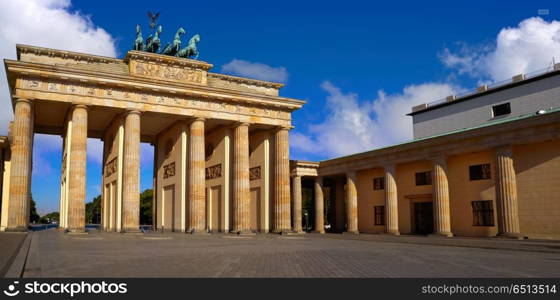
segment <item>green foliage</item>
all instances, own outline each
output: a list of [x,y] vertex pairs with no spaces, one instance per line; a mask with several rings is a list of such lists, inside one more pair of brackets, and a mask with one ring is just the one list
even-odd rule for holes
[[94,198],[92,202],[86,203],[85,212],[85,220],[87,224],[100,224],[101,216],[101,195],[98,195],[98,196]]
[[45,215],[40,218],[39,223],[44,224],[49,224],[53,222],[54,221],[59,222],[59,212],[52,212]]
[[140,224],[143,225],[151,225],[152,223],[153,201],[153,190],[151,189],[147,189],[141,193],[140,196]]
[[36,208],[36,204],[31,195],[30,198],[30,221],[31,223],[35,223],[39,222],[40,218],[40,217],[37,212]]

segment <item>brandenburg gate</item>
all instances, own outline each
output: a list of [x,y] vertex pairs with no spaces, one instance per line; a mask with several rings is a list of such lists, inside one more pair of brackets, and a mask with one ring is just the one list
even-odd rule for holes
[[209,72],[213,65],[202,61],[134,50],[130,51],[121,59],[22,45],[17,45],[17,60],[4,60],[15,116],[10,128],[11,154],[9,179],[4,182],[9,189],[5,230],[27,230],[29,215],[33,137],[34,133],[61,135],[63,139],[60,198],[60,227],[72,232],[84,232],[86,191],[86,150],[88,137],[103,140],[102,230],[124,232],[139,232],[140,142],[154,145],[154,199],[153,216],[155,229],[194,233],[217,232],[249,233],[254,232],[291,232],[291,211],[288,133],[291,128],[291,113],[304,105],[303,101],[278,96],[281,84],[225,75]]

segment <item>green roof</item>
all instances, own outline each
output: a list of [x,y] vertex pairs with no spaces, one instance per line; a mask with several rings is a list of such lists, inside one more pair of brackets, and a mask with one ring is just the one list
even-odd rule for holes
[[365,151],[352,154],[329,159],[320,161],[321,162],[326,162],[344,158],[346,158],[372,152],[404,145],[441,137],[469,131],[501,124],[508,123],[520,120],[546,115],[551,113],[560,112],[560,107],[558,107],[545,110],[543,110],[547,113],[542,114],[538,114],[534,113],[526,114],[504,118],[488,122],[474,126],[456,130],[446,132],[430,136],[412,140],[400,143]]

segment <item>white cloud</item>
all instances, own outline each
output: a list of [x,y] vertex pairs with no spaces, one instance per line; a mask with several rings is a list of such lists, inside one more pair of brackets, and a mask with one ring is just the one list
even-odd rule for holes
[[[94,25],[89,17],[70,11],[71,0],[1,0],[0,5],[0,58],[16,59],[16,43],[60,49],[116,57],[116,50],[113,39],[106,31]],[[0,67],[0,74],[0,122],[0,135],[6,135],[8,123],[13,117],[8,88],[4,68]]]
[[468,74],[481,80],[501,81],[520,73],[526,73],[551,66],[553,56],[558,63],[560,59],[560,21],[547,22],[539,17],[534,17],[523,20],[515,27],[505,28],[501,30],[492,44],[481,47],[474,47],[463,44],[456,53],[446,48],[440,57],[445,66],[456,69],[460,74]]
[[377,98],[372,101],[360,101],[359,96],[353,93],[345,93],[329,82],[323,82],[322,87],[328,94],[326,101],[327,108],[329,112],[324,121],[318,124],[311,124],[306,128],[308,135],[295,131],[290,134],[290,142],[293,149],[300,153],[306,153],[329,157],[344,155],[373,149],[379,147],[401,142],[412,139],[412,119],[405,115],[410,112],[412,106],[442,98],[457,92],[460,88],[444,83],[428,83],[408,86],[403,89],[402,93],[389,95],[379,90]]
[[268,65],[262,63],[245,61],[246,60],[233,59],[232,61],[222,66],[221,70],[222,72],[261,80],[279,82],[286,83],[288,79],[288,73],[285,67],[272,67]]

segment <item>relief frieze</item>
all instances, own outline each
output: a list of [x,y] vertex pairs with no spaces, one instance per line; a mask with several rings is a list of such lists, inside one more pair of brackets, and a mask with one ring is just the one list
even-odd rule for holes
[[250,181],[255,180],[261,179],[261,168],[262,167],[258,166],[249,169],[249,177]]
[[131,75],[135,76],[139,76],[181,82],[188,83],[203,84],[203,77],[205,76],[205,72],[198,70],[156,64],[154,63],[148,63],[135,61],[130,69]]
[[205,175],[206,180],[218,178],[222,176],[222,168],[221,164],[219,164],[217,165],[211,166],[205,169],[206,175],[206,177]]
[[114,158],[106,164],[105,169],[105,176],[108,177],[115,173],[117,170],[117,157]]
[[166,179],[175,176],[175,162],[172,162],[172,163],[165,165],[164,164],[163,171],[163,178]]
[[211,111],[231,113],[286,120],[290,120],[291,115],[289,111],[276,109],[269,109],[261,106],[251,105],[244,105],[235,103],[219,102],[208,99],[196,99],[161,93],[153,92],[140,92],[124,88],[102,87],[95,85],[86,85],[82,83],[69,83],[47,81],[40,79],[30,78],[22,79],[21,87],[25,89],[49,91],[50,92],[67,93],[76,95],[115,99],[119,100],[140,102],[157,105],[165,105],[191,109],[207,110]]

